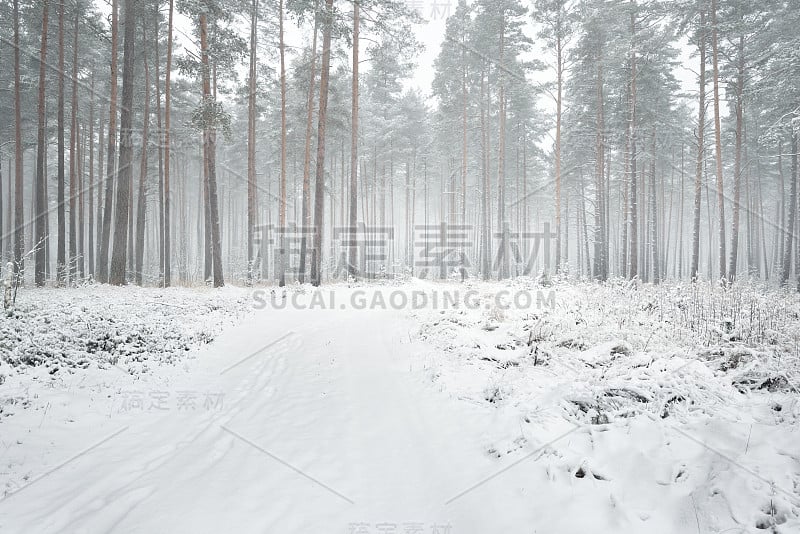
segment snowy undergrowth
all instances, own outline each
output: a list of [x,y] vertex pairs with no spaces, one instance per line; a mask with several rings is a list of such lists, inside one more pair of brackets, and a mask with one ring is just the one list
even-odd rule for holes
[[13,314],[0,316],[0,414],[7,416],[30,401],[12,393],[15,383],[28,392],[31,380],[52,382],[56,387],[63,377],[93,370],[109,370],[114,374],[126,374],[134,378],[154,371],[157,366],[176,364],[192,356],[192,350],[213,340],[223,329],[249,310],[248,293],[242,289],[171,288],[167,289],[128,287],[120,288],[98,285],[69,289],[21,289],[18,295],[16,309]]
[[[566,533],[583,524],[594,532],[772,532],[800,532],[800,361],[797,354],[800,335],[800,304],[795,293],[740,284],[729,290],[705,284],[634,285],[624,282],[595,283],[557,282],[551,287],[538,287],[534,281],[519,280],[507,283],[475,283],[470,287],[482,295],[481,307],[417,311],[421,324],[419,336],[434,348],[423,357],[431,379],[453,395],[472,403],[491,407],[507,421],[504,435],[487,437],[486,453],[499,458],[532,454],[546,490],[533,504]],[[496,305],[498,291],[554,291],[555,307],[524,309]],[[550,444],[567,422],[574,427]]]

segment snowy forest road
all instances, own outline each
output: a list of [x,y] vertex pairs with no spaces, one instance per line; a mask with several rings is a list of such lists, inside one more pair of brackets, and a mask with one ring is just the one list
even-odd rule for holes
[[434,532],[455,534],[532,532],[536,522],[530,503],[537,490],[522,464],[499,474],[509,461],[500,462],[486,453],[486,431],[499,416],[485,408],[451,399],[426,380],[417,355],[426,348],[413,338],[414,322],[399,311],[285,310],[259,311],[203,349],[190,372],[170,384],[170,390],[215,390],[224,395],[224,408],[216,410],[119,413],[104,425],[105,437],[73,436],[75,446],[58,454],[68,461],[55,465],[0,502],[0,531],[9,532],[97,533],[102,532],[142,533],[211,532],[267,533]]

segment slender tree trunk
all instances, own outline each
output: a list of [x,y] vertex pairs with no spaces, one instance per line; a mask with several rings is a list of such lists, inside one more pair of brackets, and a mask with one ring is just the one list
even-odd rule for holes
[[[483,70],[481,74],[480,123],[481,145],[481,207],[481,271],[483,280],[487,280],[490,276],[490,271],[491,261],[489,247],[490,219],[488,211],[489,195],[490,196],[488,174],[488,148],[486,112],[484,105],[484,97],[486,93],[486,74]],[[485,71],[486,66],[482,67]]]
[[171,228],[170,213],[171,199],[170,178],[171,160],[170,155],[171,101],[171,78],[173,41],[173,22],[174,0],[169,0],[168,29],[167,54],[165,73],[165,95],[164,152],[164,201],[163,222],[164,226],[163,257],[164,287],[169,287],[171,283]]
[[[304,161],[302,191],[302,208],[301,222],[302,230],[300,252],[299,281],[304,284],[306,274],[308,253],[307,255],[308,245],[307,232],[312,225],[310,204],[311,200],[310,182],[311,162],[311,147],[313,127],[313,115],[316,75],[317,38],[318,32],[318,1],[315,0],[314,9],[314,21],[310,65],[309,86],[307,100],[307,108],[304,150]],[[358,54],[357,45],[358,34],[357,27],[354,26],[354,77],[356,81],[358,76],[357,65],[357,58]],[[354,128],[357,128],[357,110],[353,113]],[[358,3],[354,2],[355,17],[357,17]]]
[[213,261],[211,238],[211,223],[208,182],[209,170],[208,146],[205,141],[205,132],[202,137],[202,143],[203,181],[203,185],[201,197],[202,201],[201,208],[203,215],[203,231],[202,235],[204,258],[203,270],[204,274],[204,280],[206,283],[212,279]]
[[[466,32],[465,29],[462,33],[461,59],[462,63],[461,89],[462,95],[462,130],[461,193],[461,215],[460,224],[465,227],[467,223],[467,166],[468,162],[467,155],[467,129],[468,125],[467,120],[468,98],[467,86],[468,66],[466,55],[467,49],[466,42]],[[461,22],[466,23],[466,21]]]
[[[147,177],[149,138],[150,104],[150,73],[146,50],[143,57],[145,81],[141,155],[140,166],[135,235],[135,262],[134,271],[136,284],[141,286],[143,282],[143,269],[145,234],[146,219]],[[147,44],[146,24],[142,24],[142,42]]]
[[791,141],[792,165],[790,179],[789,205],[787,212],[787,220],[785,228],[785,240],[783,248],[783,252],[781,278],[782,285],[787,285],[790,275],[791,270],[792,250],[795,234],[795,224],[797,204],[797,194],[798,190],[797,186],[798,146],[797,133],[791,132]]
[[[357,224],[358,174],[358,124],[359,102],[359,24],[359,0],[355,0],[353,4],[354,8],[353,19],[352,101],[351,106],[351,118],[352,122],[351,131],[350,172],[349,226],[351,232],[355,232]],[[350,243],[348,261],[349,275],[355,277],[358,273],[357,255],[358,251],[355,243]],[[355,241],[355,235],[350,234],[350,239]]]
[[320,77],[320,96],[319,101],[317,154],[315,184],[314,240],[314,248],[312,255],[311,281],[313,285],[320,286],[322,278],[322,252],[325,188],[325,137],[327,116],[328,94],[331,48],[331,37],[333,22],[333,0],[326,0],[325,21],[323,36],[322,63]]
[[651,250],[651,268],[653,276],[652,280],[656,285],[661,281],[659,246],[658,245],[659,239],[663,237],[659,235],[658,230],[657,188],[656,185],[656,135],[654,129],[652,136],[650,171],[649,204],[649,238]]
[[[129,182],[128,201],[128,216],[126,220],[128,224],[127,241],[127,249],[126,258],[128,275],[134,276],[135,264],[135,241],[136,237],[135,224],[135,216],[134,175],[132,168],[131,174],[131,178]],[[133,158],[131,164],[133,167]]]
[[[40,56],[39,103],[38,118],[39,124],[38,137],[36,190],[35,259],[35,283],[40,286],[44,285],[46,256],[43,244],[46,234],[44,214],[46,210],[46,203],[44,199],[44,178],[43,169],[46,146],[44,121],[45,109],[45,74],[47,39],[48,4],[45,0],[43,7],[43,26]],[[21,115],[21,102],[19,42],[19,9],[18,0],[14,0],[13,8],[14,26],[14,67],[15,149],[15,163],[14,256],[16,273],[20,274],[23,268],[22,261],[24,250],[23,159]]]
[[80,141],[78,134],[78,106],[77,87],[78,65],[78,36],[80,17],[80,10],[76,7],[73,35],[73,63],[70,144],[70,156],[69,179],[70,190],[69,201],[69,278],[74,283],[76,279],[78,258],[77,253],[76,201],[77,194],[78,150]]
[[94,119],[95,115],[95,76],[92,72],[91,79],[91,89],[89,127],[89,174],[88,197],[88,238],[86,250],[88,251],[88,273],[91,280],[94,276],[95,271],[94,252],[94,227],[95,223],[94,216],[94,202],[95,150],[94,135],[95,123]]
[[[207,178],[209,212],[211,231],[211,246],[213,269],[213,282],[215,288],[224,286],[223,272],[221,258],[221,238],[220,231],[216,173],[216,124],[208,124],[210,113],[206,112],[204,128],[204,150],[207,163],[208,180]],[[215,100],[211,93],[209,63],[207,17],[206,13],[200,13],[200,28],[202,59],[203,83],[203,107],[208,110],[216,105]]]
[[161,87],[160,64],[161,60],[159,43],[160,41],[160,2],[154,2],[154,23],[155,75],[156,121],[158,136],[157,146],[158,162],[158,255],[158,285],[163,287],[164,279],[164,230],[165,226],[164,215],[164,162],[162,149],[163,145],[163,133]]
[[712,51],[713,73],[714,108],[715,134],[716,181],[718,198],[719,232],[719,279],[726,279],[726,246],[724,204],[724,190],[721,133],[720,108],[718,50],[717,0],[712,0]]
[[555,152],[555,191],[556,231],[555,270],[557,274],[560,271],[562,254],[561,249],[562,245],[561,241],[562,229],[561,199],[562,193],[561,159],[562,143],[562,106],[563,84],[564,65],[561,32],[561,16],[559,13],[558,24],[556,30],[556,57],[557,61],[556,68],[557,84],[556,107],[556,129]]
[[112,36],[111,49],[110,96],[109,100],[110,104],[108,127],[106,181],[105,185],[104,206],[102,221],[102,230],[100,238],[100,247],[98,255],[98,280],[103,283],[109,282],[108,264],[114,189],[114,168],[116,156],[117,114],[117,100],[118,86],[117,82],[118,62],[118,0],[112,0],[112,9],[111,32]]
[[287,194],[286,169],[286,85],[284,33],[283,24],[284,20],[283,5],[283,0],[279,0],[279,38],[280,72],[281,116],[280,161],[280,194],[279,225],[280,229],[279,260],[280,271],[279,276],[279,284],[282,288],[285,284],[287,262],[286,239],[286,214]]
[[57,285],[63,285],[66,281],[66,233],[65,210],[65,135],[64,112],[65,84],[64,15],[65,2],[61,1],[58,8],[58,72],[57,113],[57,248]]
[[258,10],[258,0],[252,0],[251,9],[251,23],[248,92],[248,138],[247,152],[248,161],[247,176],[248,182],[247,197],[247,281],[250,285],[253,279],[254,257],[254,238],[256,223],[256,182],[257,178],[255,157],[256,117],[256,93],[257,89],[256,78],[256,69],[257,61],[256,57]]
[[684,262],[684,233],[685,229],[684,218],[685,196],[685,155],[684,146],[682,142],[681,149],[681,169],[680,192],[679,214],[678,221],[679,226],[677,250],[678,254],[677,263],[676,275],[679,280],[682,279]]
[[629,262],[626,269],[628,278],[632,279],[637,277],[639,273],[638,258],[638,223],[637,161],[636,130],[637,67],[637,60],[635,43],[636,29],[636,12],[632,9],[631,16],[631,69],[629,85],[628,126],[627,144],[630,155],[630,204],[629,208],[630,212],[629,230],[630,238]]
[[603,77],[602,56],[598,54],[597,63],[596,93],[597,103],[596,140],[595,152],[596,150],[594,225],[594,277],[600,280],[606,280],[604,265],[605,246],[604,241],[604,213],[605,209],[603,196],[604,188],[605,155],[604,150],[604,116]]
[[70,193],[73,195],[77,194],[78,198],[77,231],[77,275],[79,280],[85,279],[85,256],[84,252],[85,200],[84,180],[85,174],[86,150],[87,135],[85,124],[79,126],[80,139],[79,158],[79,167],[77,175],[77,193]]
[[96,216],[96,243],[95,266],[95,270],[98,270],[100,243],[101,242],[102,228],[103,190],[105,182],[103,178],[105,175],[104,171],[105,157],[105,110],[101,107],[101,111],[99,125],[99,135],[98,144],[99,150],[97,166],[97,193]]
[[702,192],[705,152],[705,141],[706,73],[706,47],[705,10],[703,6],[703,0],[700,0],[700,18],[699,41],[698,46],[700,54],[698,119],[697,137],[698,149],[697,153],[694,198],[694,207],[692,249],[690,276],[692,281],[698,281],[700,242],[700,225]]
[[[498,95],[499,115],[498,158],[498,226],[501,232],[500,245],[501,249],[499,253],[501,258],[499,278],[503,279],[509,276],[509,253],[507,224],[505,210],[506,193],[505,188],[505,135],[506,123],[504,69],[498,69],[499,81],[499,91]],[[501,15],[499,64],[503,66],[505,29],[505,16]]]
[[114,285],[124,285],[126,281],[127,247],[128,243],[130,188],[132,177],[133,152],[132,139],[133,98],[134,86],[134,49],[136,18],[136,8],[137,0],[124,0],[124,30],[122,96],[120,115],[120,144],[117,183],[116,203],[113,247],[109,278],[109,282]]
[[777,212],[780,216],[780,223],[776,233],[776,243],[777,257],[775,257],[775,274],[780,277],[783,269],[784,247],[786,236],[786,230],[784,226],[786,219],[786,191],[782,160],[783,158],[782,141],[779,141],[778,148],[778,162],[779,184],[780,195],[778,199],[779,205]]
[[734,184],[733,214],[730,259],[728,270],[729,283],[733,283],[737,274],[738,253],[739,243],[740,211],[741,189],[742,157],[743,117],[744,62],[744,37],[740,35],[738,43],[738,53],[736,85],[736,97],[735,110],[736,128],[735,151]]

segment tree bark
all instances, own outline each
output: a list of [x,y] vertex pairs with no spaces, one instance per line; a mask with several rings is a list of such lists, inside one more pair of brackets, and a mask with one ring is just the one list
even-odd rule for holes
[[280,158],[280,195],[279,218],[280,237],[279,252],[279,264],[280,268],[279,277],[279,286],[285,286],[285,276],[287,259],[286,242],[286,214],[287,194],[286,171],[286,88],[285,57],[283,0],[279,0],[279,39],[280,73],[281,117]]
[[[359,23],[359,0],[355,0],[353,4],[354,8],[353,19],[353,36],[352,89],[351,116],[352,123],[351,132],[349,211],[349,222],[350,232],[355,232],[357,224],[358,174],[358,135],[359,93]],[[354,277],[358,275],[357,256],[358,250],[354,243],[350,243],[348,262],[348,269],[349,275]],[[349,239],[354,240],[356,236],[351,234]]]
[[700,54],[699,88],[698,124],[697,135],[698,149],[697,153],[694,198],[694,207],[692,249],[690,276],[693,282],[698,280],[699,258],[701,205],[705,152],[705,115],[706,57],[706,46],[705,11],[703,5],[703,0],[700,0],[700,18],[699,41],[698,46]]
[[130,185],[132,178],[133,148],[132,143],[132,127],[134,79],[134,49],[136,18],[136,6],[137,0],[124,0],[124,29],[122,95],[120,115],[120,144],[118,170],[113,249],[109,277],[109,282],[114,285],[122,285],[126,283],[127,245],[129,224]]
[[88,252],[88,274],[90,278],[94,277],[95,268],[94,255],[94,182],[95,170],[94,166],[95,160],[95,145],[94,141],[95,121],[95,76],[92,72],[91,79],[91,88],[89,126],[89,135],[88,139],[89,149],[89,173],[88,196],[88,239],[86,249]]
[[[555,185],[556,237],[555,260],[555,272],[558,273],[561,267],[562,245],[561,241],[562,229],[561,201],[562,191],[561,161],[562,143],[562,111],[563,77],[564,72],[563,55],[561,31],[561,14],[559,11],[558,20],[558,24],[556,30],[556,57],[557,61],[556,68],[557,85],[556,106],[556,128],[555,151]],[[525,215],[527,221],[527,209]]]
[[[146,225],[147,181],[150,109],[150,75],[147,51],[143,55],[143,62],[145,78],[142,141],[140,165],[135,235],[135,255],[134,276],[137,285],[141,286],[143,282],[143,270],[145,230]],[[146,24],[142,24],[142,42],[147,44]]]
[[[42,41],[40,53],[39,103],[38,118],[39,125],[38,134],[36,192],[36,208],[37,214],[35,226],[35,283],[40,286],[44,285],[46,256],[43,244],[46,234],[45,218],[46,204],[43,193],[45,181],[43,171],[46,147],[44,120],[45,116],[45,74],[47,43],[48,4],[45,0],[43,7],[43,22]],[[23,157],[21,121],[21,103],[19,43],[19,9],[18,0],[14,0],[14,70],[15,82],[14,86],[15,114],[15,163],[14,256],[16,273],[21,273],[23,268],[22,261],[24,253]]]
[[602,56],[598,55],[598,62],[596,84],[597,111],[596,128],[596,144],[595,148],[596,154],[595,185],[594,228],[594,262],[593,273],[594,277],[600,280],[605,280],[607,276],[605,269],[605,234],[604,181],[605,163],[604,116],[603,77]]
[[712,51],[713,73],[714,109],[715,135],[716,181],[718,198],[719,234],[719,279],[726,279],[726,240],[724,208],[724,190],[722,154],[720,110],[718,49],[717,0],[712,0]]
[[163,268],[164,276],[163,281],[164,287],[169,287],[171,283],[171,226],[170,215],[171,199],[170,176],[171,162],[170,155],[171,101],[171,75],[173,43],[173,22],[174,0],[169,0],[168,29],[167,55],[165,73],[165,103],[164,126],[164,182],[163,223],[164,227],[163,252]]
[[65,84],[64,16],[65,2],[60,1],[58,11],[58,70],[57,115],[57,261],[57,285],[63,285],[66,281],[66,232],[65,209],[65,135],[64,112]]
[[71,119],[69,185],[69,277],[71,282],[76,282],[78,261],[77,252],[77,237],[76,202],[78,195],[78,152],[80,140],[78,130],[78,103],[77,88],[78,66],[78,35],[80,19],[80,11],[76,5],[73,35],[73,64],[72,87]]
[[787,212],[787,220],[785,228],[785,240],[783,248],[783,252],[781,278],[781,285],[787,285],[790,276],[792,255],[795,232],[795,226],[797,203],[797,187],[798,145],[797,134],[792,131],[791,136],[791,147],[792,159],[790,181],[789,206]]
[[97,259],[98,280],[103,283],[108,282],[108,257],[109,251],[114,189],[114,168],[116,156],[117,114],[117,100],[118,86],[117,82],[118,70],[118,0],[112,0],[111,32],[112,36],[111,45],[111,53],[109,115],[107,139],[107,150],[106,155],[107,161],[105,183],[104,206],[102,220],[102,230],[100,238],[100,246]]
[[631,16],[631,70],[629,83],[628,128],[627,141],[630,158],[630,183],[629,208],[630,214],[629,227],[630,241],[629,245],[628,262],[626,269],[628,278],[632,279],[637,277],[639,273],[638,258],[638,207],[637,174],[636,117],[636,110],[637,86],[636,79],[637,73],[636,50],[634,45],[636,33],[636,14],[632,9]]
[[164,273],[164,165],[162,146],[163,148],[163,134],[160,66],[161,59],[159,46],[160,40],[160,2],[154,2],[154,22],[155,30],[154,34],[155,62],[155,82],[156,114],[156,123],[158,138],[157,144],[158,164],[158,269],[158,285],[163,287]]
[[[208,180],[207,178],[210,226],[211,232],[211,245],[213,276],[213,287],[220,287],[224,286],[223,272],[221,258],[221,238],[220,234],[216,171],[216,125],[207,123],[216,121],[215,117],[210,121],[207,112],[204,127],[204,149],[207,165]],[[215,108],[216,102],[211,93],[209,65],[207,15],[205,13],[200,13],[200,28],[202,59],[203,85],[203,103],[204,109]]]
[[738,42],[735,113],[736,127],[735,150],[734,185],[733,214],[730,259],[728,270],[728,283],[733,283],[737,274],[738,253],[739,241],[741,189],[742,157],[743,119],[744,60],[744,36],[740,35]]
[[248,135],[247,156],[248,160],[247,177],[248,183],[247,194],[247,281],[250,285],[253,279],[254,257],[254,238],[256,222],[256,182],[257,178],[255,157],[256,117],[256,63],[257,32],[258,10],[258,0],[252,0],[251,9],[251,23],[248,92]]
[[321,285],[322,275],[322,254],[325,188],[325,139],[327,115],[331,46],[331,37],[333,22],[333,0],[326,0],[325,20],[323,36],[322,63],[320,77],[320,88],[317,141],[317,154],[315,184],[315,205],[313,233],[314,237],[314,249],[312,253],[311,283],[315,286]]

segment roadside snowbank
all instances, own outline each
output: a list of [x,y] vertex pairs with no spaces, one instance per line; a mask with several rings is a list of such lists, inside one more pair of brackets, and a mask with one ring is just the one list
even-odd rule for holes
[[19,390],[28,391],[31,380],[51,381],[56,388],[61,376],[75,373],[79,369],[111,369],[114,374],[130,374],[132,379],[152,371],[156,365],[167,364],[174,365],[193,357],[192,350],[213,340],[223,329],[249,310],[248,292],[244,289],[228,288],[223,290],[171,288],[167,289],[128,287],[121,288],[99,285],[73,289],[21,289],[18,295],[16,309],[12,316],[0,316],[0,415],[13,414],[16,405],[29,402]]
[[[471,403],[494,406],[508,421],[505,434],[486,441],[486,453],[498,458],[498,468],[531,454],[543,489],[532,502],[551,526],[547,532],[800,532],[800,364],[797,341],[800,337],[800,306],[796,294],[739,284],[732,291],[701,284],[632,285],[627,283],[558,283],[543,289],[533,281],[518,280],[507,283],[474,283],[486,305],[456,309],[419,311],[420,337],[434,348],[422,357],[430,379],[454,396]],[[498,292],[535,291],[554,291],[555,306],[523,309],[496,305]],[[574,428],[553,443],[542,443],[536,436],[554,434],[568,420]]]

